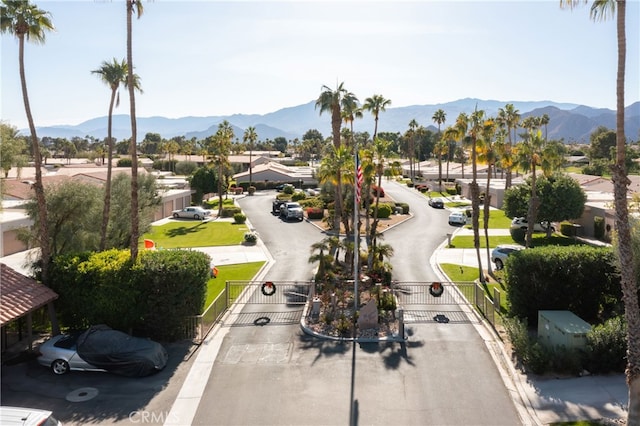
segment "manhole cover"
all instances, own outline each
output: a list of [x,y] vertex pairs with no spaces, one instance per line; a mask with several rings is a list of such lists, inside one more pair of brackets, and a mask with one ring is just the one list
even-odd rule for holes
[[447,323],[449,322],[449,318],[442,314],[437,314],[439,315],[434,316],[433,320],[439,323]]
[[66,396],[66,400],[70,402],[81,402],[90,400],[97,396],[99,392],[96,388],[88,387],[83,387],[85,388],[80,388],[71,392]]

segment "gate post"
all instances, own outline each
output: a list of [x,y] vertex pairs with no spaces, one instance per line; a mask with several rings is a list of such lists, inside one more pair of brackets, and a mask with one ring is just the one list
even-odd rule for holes
[[398,312],[399,334],[403,340],[405,339],[404,320],[404,309],[399,307]]

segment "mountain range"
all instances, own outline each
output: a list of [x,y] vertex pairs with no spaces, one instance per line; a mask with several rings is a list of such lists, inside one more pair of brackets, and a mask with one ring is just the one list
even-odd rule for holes
[[[616,111],[603,108],[594,108],[578,104],[537,101],[528,102],[485,100],[467,98],[445,103],[389,108],[379,114],[378,132],[406,132],[410,121],[414,119],[421,125],[433,131],[439,130],[432,118],[435,111],[442,109],[446,114],[446,121],[441,126],[441,130],[452,124],[461,112],[471,114],[475,109],[484,110],[487,117],[496,116],[500,108],[504,108],[506,104],[512,104],[522,117],[547,115],[550,119],[546,129],[548,139],[562,140],[566,143],[589,143],[590,134],[600,126],[615,130]],[[232,126],[236,138],[241,141],[245,128],[254,125],[260,141],[280,137],[290,140],[302,137],[304,133],[311,129],[319,130],[325,138],[331,135],[330,114],[320,115],[314,100],[308,103],[261,115],[257,114],[238,114],[222,116],[169,118],[163,117],[137,117],[138,141],[142,140],[147,133],[157,133],[166,139],[176,136],[184,136],[188,139],[203,139],[215,133],[219,123],[226,119]],[[76,125],[60,125],[37,128],[39,137],[67,138],[91,136],[103,140],[107,134],[107,115],[88,120]],[[640,101],[625,108],[625,133],[628,140],[637,142],[640,138]],[[112,135],[118,140],[129,138],[131,133],[129,115],[114,115]],[[363,118],[353,122],[354,131],[373,133],[374,120],[371,114],[365,113]],[[29,130],[21,130],[24,135]]]

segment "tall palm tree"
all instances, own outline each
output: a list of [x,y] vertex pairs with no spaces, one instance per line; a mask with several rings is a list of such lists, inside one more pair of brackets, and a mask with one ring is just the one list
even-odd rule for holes
[[387,99],[382,95],[374,94],[372,97],[366,98],[362,108],[367,111],[371,112],[374,117],[375,124],[374,127],[374,131],[372,139],[374,142],[377,135],[379,115],[380,112],[384,112],[391,104],[391,100]]
[[[38,224],[39,228],[38,237],[41,254],[41,279],[43,284],[49,286],[49,266],[51,259],[51,244],[48,226],[48,218],[46,201],[42,177],[42,157],[35,126],[30,106],[26,82],[26,77],[24,61],[24,54],[25,40],[44,44],[46,32],[54,30],[54,26],[50,18],[49,12],[40,9],[33,5],[27,0],[2,0],[2,6],[0,6],[0,32],[8,33],[18,38],[19,46],[19,70],[23,101],[30,131],[32,148],[35,166],[35,182],[33,186],[36,197],[38,212]],[[54,335],[59,334],[60,330],[56,317],[53,302],[47,305]]]
[[0,28],[2,33],[8,33],[18,38],[19,46],[19,70],[23,100],[27,117],[30,133],[35,166],[35,183],[33,187],[35,192],[38,209],[39,229],[38,236],[41,252],[42,269],[41,271],[42,281],[45,285],[49,284],[49,276],[48,272],[51,255],[46,202],[42,178],[42,157],[37,134],[30,106],[27,88],[24,57],[25,40],[44,44],[47,31],[53,31],[54,27],[49,12],[40,9],[26,0],[4,0],[0,10]]
[[[625,113],[625,103],[624,99],[626,58],[626,0],[594,0],[591,6],[590,15],[593,20],[603,20],[610,16],[616,18],[617,44],[618,59],[617,64],[616,97],[616,157],[612,172],[614,187],[614,200],[616,216],[615,223],[618,239],[617,250],[621,273],[622,294],[625,307],[625,317],[627,324],[627,361],[626,376],[629,387],[629,399],[627,425],[640,425],[640,304],[637,290],[638,286],[633,255],[631,232],[628,208],[627,193],[630,182],[626,171],[626,142],[624,129]],[[580,2],[576,0],[561,0],[561,5],[575,6]]]
[[[537,194],[536,183],[536,172],[537,166],[542,166],[542,157],[545,144],[541,132],[538,127],[532,124],[536,120],[527,120],[533,117],[527,117],[523,123],[523,127],[527,128],[528,132],[522,135],[524,139],[517,145],[515,155],[517,164],[525,172],[531,172],[531,194],[527,216],[528,223],[535,223],[539,204],[539,198]],[[525,243],[526,247],[531,247],[532,243],[533,225],[527,228]]]
[[[503,157],[505,161],[502,167],[506,167],[506,172],[505,189],[512,187],[512,175],[513,163],[511,160],[512,156],[511,153],[511,149],[515,140],[515,134],[517,128],[520,121],[520,114],[513,104],[506,104],[504,109],[499,108],[497,120],[507,126],[508,134],[508,141]],[[514,138],[512,140],[512,129],[514,134]]]
[[[432,119],[433,121],[438,124],[438,139],[440,140],[442,136],[441,131],[441,125],[446,122],[446,114],[443,109],[439,109],[434,112]],[[450,154],[450,150],[448,140],[447,143],[447,171],[446,178],[448,182],[449,176],[449,170]]]
[[345,103],[341,113],[342,119],[345,123],[350,125],[350,133],[351,145],[354,146],[354,133],[353,124],[356,118],[362,118],[363,116],[362,108],[359,107],[357,103],[352,100],[349,102]]
[[[337,207],[338,201],[342,199],[342,177],[343,173],[351,173],[355,167],[354,164],[353,153],[344,146],[337,147],[330,145],[328,154],[323,157],[319,168],[317,174],[319,182],[323,184],[328,182],[332,184],[336,187],[336,199],[335,204]],[[335,207],[334,210],[334,215],[332,219],[332,230],[339,235],[340,225],[340,220],[343,219],[342,211]],[[348,223],[345,227],[345,232],[348,228]]]
[[[349,106],[357,103],[358,99],[354,94],[348,91],[344,86],[344,82],[340,82],[334,91],[326,85],[322,85],[322,91],[315,104],[315,108],[320,110],[320,114],[327,112],[331,112],[332,134],[334,149],[338,149],[341,145],[341,134],[340,130],[342,121],[342,116],[341,111],[345,105]],[[338,169],[337,182],[335,186],[334,201],[334,205],[333,230],[339,234],[340,228],[340,219],[342,215],[342,178]]]
[[491,196],[490,192],[491,176],[491,169],[495,166],[496,158],[496,153],[494,145],[494,138],[497,126],[494,119],[490,118],[484,121],[481,138],[478,142],[478,159],[487,164],[487,174],[485,188],[485,193],[483,211],[483,226],[485,237],[485,243],[488,269],[488,273],[492,274],[488,227],[489,229],[490,208]]
[[407,132],[407,144],[408,142],[407,152],[409,159],[409,163],[410,179],[413,184],[414,181],[414,166],[413,161],[415,154],[415,150],[416,134],[419,127],[420,127],[416,119],[412,119],[408,125],[409,129]]
[[479,279],[481,283],[485,282],[480,253],[479,226],[479,187],[477,181],[477,141],[481,138],[484,122],[484,111],[476,109],[469,118],[469,136],[471,144],[472,177],[472,181],[470,185],[472,206],[472,225],[474,236],[474,246],[476,251],[479,271]]
[[245,131],[243,137],[243,141],[248,144],[250,154],[249,173],[250,171],[249,182],[249,186],[252,186],[252,151],[255,144],[258,138],[256,131],[254,126],[249,126]]
[[219,124],[214,139],[214,143],[211,147],[215,165],[218,167],[218,190],[219,202],[218,217],[221,217],[223,202],[223,189],[222,185],[224,181],[225,168],[228,167],[229,163],[228,157],[231,149],[231,146],[234,135],[233,129],[228,121],[225,120]]
[[[391,142],[377,137],[374,141],[373,150],[374,169],[377,176],[377,187],[373,218],[374,218],[367,240],[368,247],[373,247],[370,251],[370,255],[373,256],[377,243],[377,228],[379,221],[378,215],[379,207],[381,182],[385,167],[385,161],[390,154],[391,146]],[[368,259],[368,264],[371,269],[372,266],[372,258]]]
[[[101,81],[107,85],[111,90],[108,114],[108,125],[107,146],[108,152],[107,173],[107,177],[105,185],[105,191],[103,211],[103,218],[101,228],[101,234],[99,247],[102,252],[106,247],[106,240],[110,210],[112,167],[113,150],[114,142],[112,136],[112,119],[114,106],[119,106],[120,99],[119,94],[119,88],[121,83],[127,87],[127,76],[128,72],[127,68],[127,64],[125,60],[119,61],[114,57],[111,62],[103,61],[99,69],[91,71],[91,73],[96,74],[100,77]],[[138,76],[134,74],[134,83],[136,89],[142,92]]]
[[139,223],[138,170],[137,147],[137,128],[135,104],[135,81],[132,48],[132,17],[135,13],[139,19],[143,13],[142,0],[126,0],[127,40],[127,85],[129,93],[131,129],[132,133],[130,143],[131,167],[132,167],[131,180],[131,231],[130,250],[132,262],[135,262],[138,254],[138,242],[140,234]]

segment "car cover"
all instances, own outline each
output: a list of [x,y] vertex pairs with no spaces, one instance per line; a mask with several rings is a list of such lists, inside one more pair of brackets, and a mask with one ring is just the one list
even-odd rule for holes
[[128,376],[146,376],[164,368],[168,359],[168,355],[164,347],[160,344],[151,340],[132,336],[104,325],[94,325],[80,335],[77,341],[77,354],[88,363],[113,373]]

